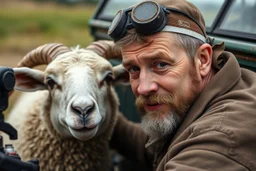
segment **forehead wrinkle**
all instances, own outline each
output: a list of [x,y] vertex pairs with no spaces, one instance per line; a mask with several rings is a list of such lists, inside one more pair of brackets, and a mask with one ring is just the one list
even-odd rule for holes
[[[139,62],[141,58],[151,60],[151,61],[156,60],[167,60],[172,63],[175,62],[175,52],[179,47],[176,41],[172,41],[169,39],[175,40],[172,34],[168,33],[157,33],[158,36],[154,35],[149,36],[147,40],[144,44],[136,44],[133,48],[128,50],[128,51],[123,49],[122,51],[123,59],[123,66],[127,66],[132,65],[135,61],[135,57]],[[162,39],[164,38],[168,38],[166,41]],[[160,46],[161,44],[161,48],[159,48]]]
[[141,58],[151,61],[161,60],[160,61],[164,59],[167,60],[172,61],[170,62],[174,61],[173,56],[170,55],[172,54],[168,54],[162,51],[158,51],[157,50],[153,51],[147,54],[144,54],[138,55],[138,58]]
[[[141,63],[140,59],[142,58],[144,62],[145,61],[156,61],[160,60],[158,61],[166,60],[170,61],[172,63],[175,61],[173,56],[170,54],[165,53],[162,51],[153,51],[149,53],[145,53],[139,54],[139,55],[135,57],[137,59],[138,63]],[[123,65],[126,66],[132,65],[134,62],[134,58],[125,58],[127,59],[123,60]]]

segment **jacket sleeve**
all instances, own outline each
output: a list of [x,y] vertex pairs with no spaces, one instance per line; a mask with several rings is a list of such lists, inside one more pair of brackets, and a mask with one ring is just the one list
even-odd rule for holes
[[113,134],[110,144],[111,148],[116,149],[119,153],[123,155],[129,159],[133,160],[137,163],[141,165],[145,165],[145,166],[152,162],[153,161],[150,162],[152,154],[152,152],[148,151],[147,150],[146,152],[145,145],[148,139],[148,137],[143,131],[138,123],[135,123],[127,119],[121,114],[120,114],[116,125]]
[[186,170],[193,171],[214,171],[218,170],[233,171],[249,171],[248,166],[250,165],[250,161],[244,159],[243,156],[239,155],[236,150],[236,139],[228,131],[221,128],[214,128],[203,132],[198,135],[194,136],[193,132],[190,138],[183,142],[175,145],[169,149],[168,153],[174,154],[168,158],[162,170],[167,171],[182,171]]

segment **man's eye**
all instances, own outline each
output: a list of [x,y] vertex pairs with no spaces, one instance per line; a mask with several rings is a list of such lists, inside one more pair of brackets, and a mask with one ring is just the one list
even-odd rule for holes
[[158,69],[162,69],[166,67],[168,64],[164,62],[160,62],[155,65]]
[[134,73],[140,70],[139,69],[138,67],[132,67],[128,69],[129,74],[130,73]]

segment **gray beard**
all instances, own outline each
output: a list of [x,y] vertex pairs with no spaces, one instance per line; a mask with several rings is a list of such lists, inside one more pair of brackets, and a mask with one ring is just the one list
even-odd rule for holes
[[174,112],[172,111],[168,113],[170,114],[166,116],[162,119],[152,117],[152,115],[159,115],[154,112],[150,113],[148,113],[142,117],[141,122],[141,126],[145,133],[152,139],[160,138],[161,137],[165,135],[173,133],[180,124],[182,120],[183,119]]

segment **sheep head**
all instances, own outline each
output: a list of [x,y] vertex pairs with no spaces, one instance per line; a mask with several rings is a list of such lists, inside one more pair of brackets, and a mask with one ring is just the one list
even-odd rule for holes
[[[87,49],[80,49],[79,47],[71,49],[59,44],[46,44],[32,51],[22,59],[24,60],[19,63],[19,68],[14,68],[16,79],[15,89],[22,91],[27,91],[48,90],[48,99],[44,102],[49,104],[47,110],[42,113],[49,113],[49,121],[52,126],[61,137],[70,138],[74,137],[75,138],[84,141],[88,140],[95,136],[99,135],[106,130],[109,123],[111,112],[115,112],[117,111],[112,111],[113,101],[109,100],[111,97],[115,99],[114,103],[118,103],[117,98],[112,85],[115,84],[128,82],[127,74],[122,66],[113,67],[107,59],[103,58],[103,54],[91,47]],[[48,63],[48,64],[44,72],[36,69],[29,68],[43,63]]]

